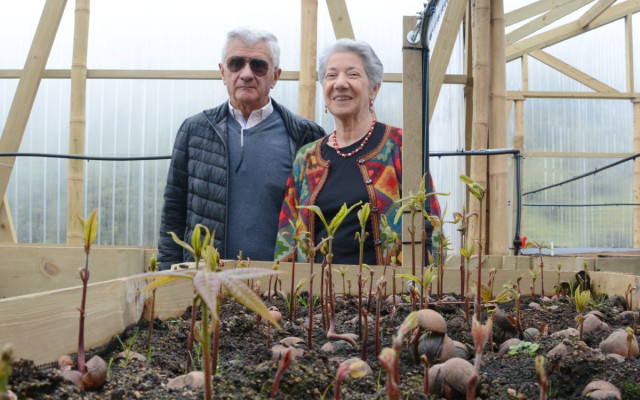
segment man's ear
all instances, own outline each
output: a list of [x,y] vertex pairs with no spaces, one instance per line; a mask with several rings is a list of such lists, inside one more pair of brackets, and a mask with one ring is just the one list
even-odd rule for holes
[[273,81],[271,85],[271,89],[273,89],[275,86],[281,74],[282,70],[281,68],[276,68],[274,72],[274,77]]

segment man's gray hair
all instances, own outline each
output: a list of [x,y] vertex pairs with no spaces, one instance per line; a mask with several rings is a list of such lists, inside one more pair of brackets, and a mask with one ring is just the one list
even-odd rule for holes
[[370,88],[372,88],[377,84],[382,82],[383,78],[383,64],[375,53],[371,46],[365,42],[344,38],[338,40],[324,52],[319,62],[319,79],[322,84],[326,72],[327,62],[331,55],[340,52],[350,52],[359,56],[363,63],[364,68],[370,82]]
[[227,54],[227,50],[230,43],[235,40],[239,40],[246,45],[253,46],[261,42],[265,42],[269,50],[269,54],[275,70],[279,67],[280,47],[279,49],[278,41],[275,35],[269,32],[253,28],[245,27],[239,27],[241,28],[236,28],[228,32],[225,43],[222,50],[222,61],[224,62]]

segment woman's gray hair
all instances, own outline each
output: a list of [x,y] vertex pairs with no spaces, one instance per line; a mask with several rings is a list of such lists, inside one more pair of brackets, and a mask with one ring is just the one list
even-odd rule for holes
[[222,50],[222,61],[224,62],[226,57],[229,44],[235,40],[240,40],[244,45],[253,46],[263,41],[266,43],[269,50],[269,54],[275,70],[279,66],[280,50],[276,36],[269,32],[253,28],[245,27],[239,27],[241,28],[236,28],[228,32],[225,43]]
[[336,41],[332,46],[325,50],[319,62],[319,79],[322,84],[326,71],[328,59],[335,53],[342,52],[350,52],[359,56],[363,63],[364,68],[370,82],[370,88],[372,88],[377,84],[382,82],[383,78],[383,65],[371,46],[365,42],[344,38]]

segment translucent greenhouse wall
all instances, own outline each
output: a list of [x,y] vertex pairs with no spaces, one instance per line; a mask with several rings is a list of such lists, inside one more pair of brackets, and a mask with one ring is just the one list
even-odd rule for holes
[[[218,3],[193,1],[179,6],[169,1],[137,1],[135,7],[129,1],[91,2],[88,69],[176,69],[217,70],[224,32],[239,25],[257,26],[275,32],[282,48],[281,67],[285,70],[299,70],[300,28],[300,0],[285,0],[286,6],[278,7],[278,20],[292,21],[284,25],[263,18],[273,11],[269,2],[245,0],[222,11]],[[170,155],[176,131],[185,118],[228,99],[221,81],[153,80],[88,80],[87,79],[86,154],[108,156]],[[556,246],[577,247],[632,247],[631,207],[564,207],[543,205],[564,203],[581,204],[632,202],[631,162],[587,179],[524,198],[522,233],[534,240],[554,241]],[[156,245],[168,160],[124,162],[91,161],[86,163],[85,211],[100,207],[99,243],[107,245]],[[627,100],[570,100],[526,99],[525,104],[525,151],[631,153],[631,103]],[[67,160],[19,157],[16,161],[7,193],[19,242],[65,243]],[[371,42],[385,66],[385,72],[402,72],[402,15],[414,15],[423,8],[423,1],[369,1],[364,8],[359,0],[346,0],[356,37]],[[68,153],[70,85],[68,80],[44,79],[41,84],[19,152]],[[623,46],[610,38],[620,37],[621,21],[553,46],[546,51],[624,92],[624,60],[619,58]],[[0,6],[0,69],[22,69],[45,0],[33,1],[26,7]],[[464,149],[464,93],[461,85],[444,85],[430,125],[431,151],[453,151]],[[588,171],[613,161],[599,158],[571,159],[532,157],[524,159],[524,193]],[[457,177],[466,170],[463,157],[431,158],[436,190],[452,195],[439,198],[449,217],[464,206],[464,187]],[[51,69],[70,69],[75,2],[69,1],[47,67]],[[529,57],[530,90],[589,90]],[[402,127],[402,85],[397,83],[384,83],[375,105],[378,120]],[[275,100],[297,112],[298,82],[280,81],[272,93]],[[16,79],[0,79],[0,129],[4,126],[17,84]],[[319,3],[318,53],[335,39],[325,4]],[[324,100],[318,84],[316,102],[316,120],[330,133],[334,128],[331,116],[323,113]],[[508,63],[508,90],[520,90],[520,61]],[[447,73],[463,74],[460,33]],[[460,246],[458,234],[452,225],[445,226],[456,250]],[[640,37],[640,17],[634,16],[634,37]],[[514,121],[511,114],[508,144],[510,148]],[[640,60],[639,46],[635,46],[635,60]],[[385,21],[384,29],[371,21]],[[636,62],[636,76],[640,76],[640,63]],[[511,179],[513,183],[513,163],[509,164]],[[504,11],[516,3],[506,2]],[[510,192],[510,208],[515,203]]]

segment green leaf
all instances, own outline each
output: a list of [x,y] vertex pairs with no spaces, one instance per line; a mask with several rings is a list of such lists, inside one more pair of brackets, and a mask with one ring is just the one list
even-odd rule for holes
[[411,274],[407,273],[403,273],[401,274],[396,274],[396,277],[399,277],[404,279],[408,279],[414,282],[419,285],[421,285],[421,280],[417,277]]
[[329,231],[329,226],[322,212],[319,207],[314,205],[309,205],[311,206],[297,206],[298,209],[307,209],[315,213],[321,220],[325,228]]
[[173,241],[184,249],[187,250],[195,259],[195,254],[194,250],[190,245],[183,241],[179,239],[177,235],[173,232],[168,232],[168,234],[172,236]]
[[370,213],[370,203],[366,203],[365,202],[357,213],[358,219],[360,223],[361,228],[365,230],[366,226]]
[[91,246],[95,240],[97,236],[98,226],[98,219],[97,215],[98,209],[94,209],[89,216],[85,222],[84,227],[84,245],[85,253],[89,253]]
[[360,201],[347,208],[346,203],[343,203],[340,209],[336,215],[332,220],[327,230],[330,236],[335,236],[335,233],[340,225],[346,217],[354,208],[363,203]]
[[205,269],[197,272],[193,280],[194,287],[200,297],[211,311],[213,322],[217,321],[220,317],[217,313],[218,307],[217,309],[218,298],[222,284],[221,280],[219,278],[218,273],[212,272]]

